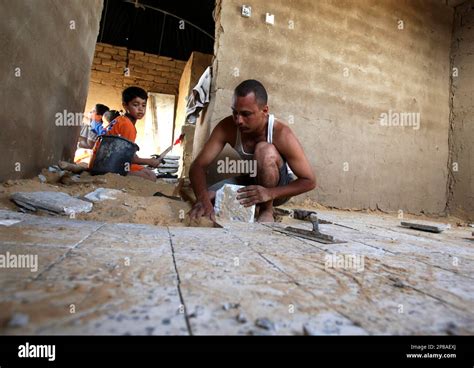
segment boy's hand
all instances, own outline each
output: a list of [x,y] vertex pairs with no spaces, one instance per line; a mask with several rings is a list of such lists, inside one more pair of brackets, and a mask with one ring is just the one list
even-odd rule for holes
[[161,160],[155,159],[156,158],[152,158],[148,160],[148,165],[152,167],[156,168],[161,164]]

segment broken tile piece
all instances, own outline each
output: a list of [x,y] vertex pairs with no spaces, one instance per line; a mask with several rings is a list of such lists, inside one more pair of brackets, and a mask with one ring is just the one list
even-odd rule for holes
[[241,323],[239,324],[243,324],[247,323],[248,320],[244,313],[239,313],[236,317],[237,322]]
[[0,221],[0,225],[3,226],[7,226],[7,227],[15,224],[22,221],[23,220],[15,219],[1,219]]
[[324,312],[317,315],[303,325],[303,334],[307,336],[324,335],[367,335],[368,333],[362,328],[356,325],[350,320],[343,316],[336,313],[328,312]]
[[258,318],[255,322],[255,326],[256,326],[269,331],[274,331],[276,330],[275,325],[272,321],[267,318],[263,317],[265,318]]
[[21,313],[14,313],[8,323],[8,327],[22,327],[26,326],[29,322],[29,317],[27,314]]
[[255,205],[248,207],[241,205],[237,199],[237,190],[244,186],[230,184],[226,184],[216,192],[216,196],[214,209],[217,217],[221,219],[233,221],[250,222],[254,222],[255,212]]
[[112,200],[116,199],[116,197],[122,193],[120,190],[105,188],[98,188],[92,192],[89,193],[84,196],[87,199],[93,202],[99,202],[105,200]]
[[222,306],[225,311],[232,309],[236,309],[240,307],[240,304],[238,303],[226,303]]
[[441,233],[443,231],[451,228],[452,227],[448,224],[429,223],[427,222],[405,222],[401,221],[401,226],[410,228],[418,230],[437,233]]
[[64,214],[69,215],[92,211],[93,204],[73,197],[68,194],[61,192],[53,192],[45,191],[43,192],[16,192],[11,195],[11,199],[18,205],[29,210],[34,211],[41,210],[56,214]]

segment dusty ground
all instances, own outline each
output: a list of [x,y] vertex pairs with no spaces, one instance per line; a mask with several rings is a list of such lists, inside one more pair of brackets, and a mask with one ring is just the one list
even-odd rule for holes
[[[74,196],[83,196],[101,187],[121,190],[123,192],[114,200],[107,200],[95,203],[92,212],[85,214],[77,214],[76,219],[102,221],[116,223],[138,223],[154,225],[162,225],[185,226],[185,214],[190,210],[190,203],[161,197],[153,197],[154,193],[159,192],[171,196],[176,186],[159,180],[155,183],[136,177],[125,177],[115,174],[108,174],[100,177],[107,181],[102,184],[73,184],[68,186],[49,178],[50,183],[41,183],[37,177],[32,179],[9,181],[0,185],[0,209],[18,210],[18,206],[10,200],[10,195],[15,192],[49,191],[64,192]],[[37,215],[49,215],[38,212]],[[87,173],[81,176],[86,177]]]
[[[185,217],[191,206],[190,202],[180,201],[153,196],[157,191],[170,196],[180,196],[174,192],[176,185],[168,183],[160,179],[155,183],[133,176],[124,177],[116,174],[109,174],[95,177],[105,180],[105,183],[64,185],[60,182],[58,177],[43,169],[43,173],[47,178],[49,183],[41,183],[38,177],[21,180],[10,180],[0,185],[0,209],[18,210],[18,206],[10,200],[10,195],[15,192],[50,191],[58,191],[67,193],[73,196],[83,196],[101,187],[121,190],[122,194],[118,196],[116,200],[109,200],[94,203],[92,212],[85,214],[78,214],[76,218],[82,220],[102,221],[112,223],[133,223],[168,226],[189,226],[189,220]],[[323,206],[314,201],[307,199],[303,201],[294,198],[282,207],[304,209],[316,211],[323,210],[330,210],[366,214],[375,214],[390,218],[400,218],[398,213],[385,213],[380,211],[349,209],[336,209]],[[456,217],[418,215],[403,213],[403,220],[424,220],[450,224],[454,227],[464,227],[468,225],[465,221]],[[212,227],[211,223],[204,221],[194,222],[192,226]],[[289,223],[287,218],[277,216],[277,222]],[[80,176],[84,178],[89,177],[89,173],[84,173]],[[37,215],[50,216],[38,211]],[[192,195],[191,188],[185,190]]]

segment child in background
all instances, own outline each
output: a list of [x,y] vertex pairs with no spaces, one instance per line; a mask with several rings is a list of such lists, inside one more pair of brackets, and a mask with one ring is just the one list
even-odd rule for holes
[[[106,130],[106,135],[113,135],[122,137],[134,143],[138,132],[137,131],[135,125],[137,120],[142,119],[145,114],[148,95],[146,91],[138,87],[127,87],[122,93],[122,105],[126,111],[125,115],[117,117],[111,121]],[[140,165],[148,165],[152,167],[158,167],[160,163],[159,160],[152,158],[140,158],[136,154],[132,160],[132,164],[128,175],[138,176],[152,181],[156,181],[156,176],[154,172]],[[97,143],[93,150],[96,151],[98,148]]]
[[96,104],[94,108],[90,111],[89,116],[89,124],[85,123],[81,130],[78,144],[78,148],[89,149],[93,148],[98,136],[105,133],[105,131],[102,126],[103,122],[102,120],[103,114],[110,110],[108,107],[102,104]]
[[91,112],[91,125],[90,123],[91,131],[93,132],[98,136],[105,134],[105,130],[103,126],[103,119],[102,121],[103,116],[109,109],[110,108],[105,105],[101,104],[96,104],[94,109]]
[[120,112],[116,110],[109,110],[104,114],[102,118],[103,122],[103,127],[105,130],[106,131],[111,122],[118,117],[121,116]]
[[92,150],[96,142],[99,135],[105,134],[105,130],[103,127],[103,115],[107,113],[109,109],[106,105],[100,104],[96,104],[89,114],[89,122],[84,124],[81,129],[77,149],[75,153],[74,162],[78,164],[89,165],[93,152]]

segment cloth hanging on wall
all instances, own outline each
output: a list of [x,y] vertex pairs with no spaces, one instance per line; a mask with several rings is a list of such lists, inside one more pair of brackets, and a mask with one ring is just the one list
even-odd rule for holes
[[186,123],[195,124],[200,112],[205,105],[209,103],[210,97],[210,93],[212,76],[211,67],[208,67],[202,75],[188,98],[186,109]]

